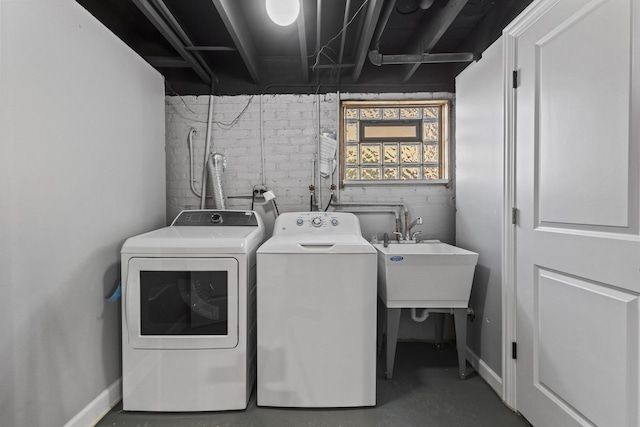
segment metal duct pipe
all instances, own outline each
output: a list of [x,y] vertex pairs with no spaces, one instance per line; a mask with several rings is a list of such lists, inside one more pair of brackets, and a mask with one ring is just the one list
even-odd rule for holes
[[381,37],[387,24],[391,14],[395,8],[396,0],[388,0],[385,4],[381,13],[380,18],[377,25],[374,33],[372,45],[376,51],[379,47]]
[[208,160],[207,165],[213,193],[214,209],[225,210],[226,208],[226,199],[223,191],[222,180],[222,175],[226,166],[226,157],[220,153],[212,153]]
[[392,64],[414,64],[437,63],[471,62],[476,60],[476,55],[472,53],[446,53],[430,54],[426,53],[418,54],[409,54],[385,55],[381,54],[376,50],[371,50],[368,55],[371,63],[377,66]]

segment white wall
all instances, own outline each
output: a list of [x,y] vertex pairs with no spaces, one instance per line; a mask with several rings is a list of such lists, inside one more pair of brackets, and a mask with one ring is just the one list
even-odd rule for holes
[[479,253],[479,258],[475,273],[470,302],[476,313],[476,320],[469,323],[468,336],[468,348],[492,371],[494,376],[500,377],[502,369],[502,317],[501,313],[502,289],[501,267],[502,261],[503,157],[503,99],[502,42],[501,37],[485,51],[480,61],[469,66],[456,79],[457,118],[456,131],[456,172],[457,204],[456,233],[457,245]]
[[[317,152],[318,102],[320,103],[320,128],[337,132],[338,95],[333,93],[318,95],[264,95],[260,110],[260,96],[214,96],[214,122],[219,123],[212,127],[212,152],[220,152],[226,156],[228,165],[224,177],[225,193],[230,196],[251,194],[254,185],[264,183],[276,193],[279,211],[309,211],[309,185],[313,183],[312,160]],[[184,207],[199,207],[199,199],[191,193],[189,181],[189,154],[187,140],[190,129],[196,129],[194,140],[196,189],[200,190],[209,96],[183,97],[166,97],[167,141],[167,219],[171,220]],[[405,203],[409,208],[411,219],[421,215],[425,224],[415,227],[413,231],[422,230],[423,237],[434,238],[451,243],[455,242],[455,186],[406,184],[389,186],[349,186],[339,191],[341,202]],[[364,237],[370,238],[373,233],[381,234],[395,230],[395,217],[389,214],[359,214]],[[449,93],[412,93],[408,94],[341,94],[341,99],[451,99],[453,105],[453,95]],[[419,324],[408,320],[405,312],[400,333],[402,338],[424,338],[433,336],[432,320]],[[229,209],[251,209],[251,198],[229,198]],[[330,179],[322,179],[321,185],[323,209],[328,202]],[[264,176],[262,172],[261,118],[264,143]],[[246,108],[247,109],[234,126],[227,126]],[[453,139],[454,129],[449,131]]]
[[[163,78],[72,0],[0,1],[0,326],[0,426],[60,426],[70,421],[121,377],[120,354],[119,303],[105,302],[105,296],[119,279],[119,248],[127,237],[165,224],[164,113]],[[95,417],[78,421],[76,425],[88,425]]]

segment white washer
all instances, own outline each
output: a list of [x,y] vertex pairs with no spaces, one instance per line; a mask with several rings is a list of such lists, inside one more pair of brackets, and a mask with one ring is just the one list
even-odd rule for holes
[[171,226],[130,238],[124,244],[121,251],[123,295],[122,325],[123,409],[135,411],[207,411],[245,409],[255,383],[256,343],[255,287],[256,283],[256,250],[266,237],[262,220],[254,212],[197,210],[181,212]]
[[374,406],[376,402],[376,334],[377,258],[375,249],[362,237],[357,217],[349,213],[304,212],[280,214],[275,223],[273,236],[258,249],[258,359],[257,404],[261,406],[290,407],[347,407]]

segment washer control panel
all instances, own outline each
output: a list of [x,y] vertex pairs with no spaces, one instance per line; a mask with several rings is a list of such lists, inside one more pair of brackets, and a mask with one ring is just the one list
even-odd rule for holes
[[281,214],[277,219],[274,228],[274,234],[315,233],[360,233],[360,229],[358,219],[354,214],[343,212],[293,212]]
[[[330,215],[318,212],[314,217],[314,215],[307,215],[307,213],[301,214],[297,217],[296,221],[296,225],[301,228],[310,227],[316,228],[327,227],[335,227],[339,225],[339,221],[336,217],[328,216]],[[313,214],[313,212],[308,213]]]

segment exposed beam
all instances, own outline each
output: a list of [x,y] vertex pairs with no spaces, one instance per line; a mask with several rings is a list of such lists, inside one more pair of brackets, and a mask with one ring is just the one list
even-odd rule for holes
[[299,15],[297,20],[298,24],[298,30],[300,51],[301,61],[301,67],[303,83],[307,83],[309,79],[307,42],[306,33],[304,3],[302,0],[300,3],[300,10]]
[[243,15],[239,1],[235,0],[212,0],[212,1],[233,41],[237,48],[255,84],[259,83],[258,62],[251,36],[246,25],[246,21]]
[[[163,16],[165,21],[180,39],[187,50],[193,44],[189,37],[180,24],[166,5],[164,0],[149,0],[154,8]],[[194,52],[193,55],[196,59],[203,67],[207,71],[211,72],[207,63],[199,52]]]
[[[459,14],[469,0],[449,0],[443,8],[432,7],[426,11],[410,38],[411,42],[407,46],[406,51],[410,53],[429,53],[441,38],[454,20]],[[405,66],[403,82],[407,82],[413,75],[420,65],[420,63]]]
[[228,52],[235,52],[238,50],[234,47],[224,46],[188,46],[187,45],[186,50],[191,51],[207,51]]
[[360,77],[364,63],[366,59],[374,32],[381,13],[382,6],[384,2],[383,0],[368,0],[369,2],[364,20],[364,24],[361,31],[355,56],[355,66],[352,75],[353,82],[356,82]]
[[132,0],[145,16],[163,36],[204,82],[208,84],[212,83],[212,78],[213,74],[211,70],[196,59],[192,53],[188,52],[180,38],[170,27],[151,4],[146,0]]
[[190,68],[190,65],[181,57],[154,56],[145,56],[144,59],[152,66],[156,68]]

